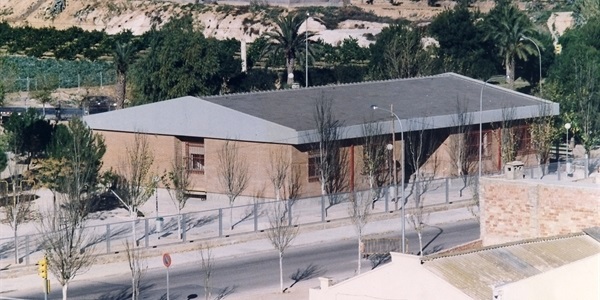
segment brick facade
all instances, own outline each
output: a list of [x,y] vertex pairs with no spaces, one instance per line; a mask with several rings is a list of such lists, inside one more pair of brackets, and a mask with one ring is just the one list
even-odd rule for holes
[[[318,180],[309,180],[308,173],[309,152],[313,149],[305,145],[299,146],[239,141],[232,144],[238,147],[240,157],[247,158],[246,162],[249,166],[250,178],[248,186],[241,196],[251,197],[260,196],[266,198],[275,198],[275,192],[269,177],[269,169],[271,165],[271,153],[282,153],[300,173],[302,189],[301,197],[312,197],[320,195],[321,187]],[[202,138],[168,136],[164,135],[146,134],[148,143],[155,157],[152,172],[160,177],[170,170],[175,157],[186,159],[189,154],[186,149],[188,145],[202,145],[204,154],[204,164],[202,172],[191,171],[192,191],[210,195],[218,195],[224,192],[219,181],[218,172],[218,157],[225,140]],[[104,137],[107,149],[104,159],[103,169],[119,171],[119,165],[123,163],[127,153],[127,148],[132,146],[134,133],[105,131],[95,130]],[[359,190],[368,188],[368,180],[362,173],[362,148],[358,139],[344,148],[348,156],[347,190]],[[456,169],[448,154],[448,140],[446,131],[441,130],[439,136],[445,140],[436,150],[429,160],[423,165],[421,170],[426,173],[435,172],[435,177],[446,177],[456,175]],[[500,151],[497,139],[493,137],[498,133],[491,130],[489,155],[482,159],[484,171],[495,171],[499,169],[499,163]],[[403,160],[401,153],[402,141],[397,138],[394,150],[396,154],[396,159],[401,163],[397,170],[400,182]],[[408,173],[405,180],[410,180]],[[393,182],[390,174],[390,184]]]
[[532,238],[545,237],[577,232],[590,227],[600,226],[600,184],[580,182],[564,182],[532,180],[525,179],[511,180],[501,177],[481,178],[481,196],[480,200],[481,216],[481,236],[484,246]]

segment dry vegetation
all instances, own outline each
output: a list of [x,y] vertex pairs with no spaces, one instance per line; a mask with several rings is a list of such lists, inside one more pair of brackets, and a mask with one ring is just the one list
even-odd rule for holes
[[[265,25],[258,23],[247,26],[247,20],[261,18],[251,11],[239,14],[233,14],[229,9],[222,9],[225,4],[195,5],[173,2],[118,0],[103,1],[99,0],[69,0],[64,11],[52,18],[48,12],[53,0],[22,0],[20,1],[6,1],[0,5],[0,19],[15,25],[29,25],[35,27],[46,27],[51,26],[62,29],[77,25],[87,30],[105,30],[109,33],[114,33],[128,29],[136,34],[140,34],[150,29],[153,24],[162,24],[171,17],[190,12],[194,14],[202,25],[206,35],[213,36],[220,38],[228,37],[252,39],[265,30]],[[450,1],[441,1],[439,7],[428,7],[425,1],[416,2],[408,0],[402,1],[396,1],[396,5],[391,5],[389,1],[380,0],[371,5],[366,5],[363,1],[353,0],[350,5],[357,6],[381,16],[396,18],[403,18],[415,21],[427,21],[440,12],[455,4]],[[477,7],[486,12],[489,8],[488,2],[478,2]]]

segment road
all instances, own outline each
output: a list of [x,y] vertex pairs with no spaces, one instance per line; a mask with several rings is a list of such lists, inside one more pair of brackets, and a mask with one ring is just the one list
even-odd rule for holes
[[[232,289],[232,296],[238,297],[246,292],[259,289],[278,289],[279,282],[277,253],[273,250],[254,255],[236,258],[219,259],[214,261],[212,280],[213,284],[213,296],[225,289]],[[293,283],[288,277],[298,269],[305,270],[311,264],[316,267],[311,277],[326,276],[341,278],[352,276],[357,268],[357,246],[355,240],[345,240],[308,246],[291,247],[286,253],[284,260],[284,287]],[[128,271],[124,271],[123,275],[84,281],[75,279],[69,288],[69,299],[130,299],[131,278]],[[427,227],[424,234],[425,253],[435,252],[474,240],[479,238],[479,225],[474,219],[436,226]],[[203,276],[199,262],[193,264],[173,266],[169,272],[170,299],[204,299]],[[141,295],[143,299],[166,299],[166,268],[148,269],[143,278]],[[3,296],[26,299],[41,299],[41,292],[33,291],[11,293]],[[412,231],[407,231],[409,250],[416,250],[418,243],[417,235]],[[48,299],[60,299],[61,291],[59,286],[55,285]],[[371,263],[367,260],[363,260],[363,270],[371,270]]]

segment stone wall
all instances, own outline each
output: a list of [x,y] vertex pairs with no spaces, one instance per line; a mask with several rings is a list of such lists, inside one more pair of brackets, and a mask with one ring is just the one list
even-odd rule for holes
[[600,226],[600,184],[585,182],[575,182],[519,179],[514,181],[503,177],[481,178],[481,196],[480,200],[481,216],[481,237],[484,246],[532,238],[545,237],[577,232],[590,227]]

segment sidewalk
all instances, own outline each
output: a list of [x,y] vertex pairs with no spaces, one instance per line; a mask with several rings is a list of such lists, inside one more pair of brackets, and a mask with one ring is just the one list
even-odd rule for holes
[[[213,254],[215,260],[229,259],[269,251],[275,251],[264,233],[256,233],[224,238],[214,239],[209,242],[214,245]],[[328,223],[309,225],[300,227],[300,231],[293,243],[292,247],[298,247],[314,245],[319,243],[350,239],[355,239],[356,235],[352,224],[347,220],[341,220]],[[181,244],[147,250],[148,256],[146,261],[148,269],[163,268],[161,256],[163,252],[170,252],[172,259],[172,269],[180,265],[199,264],[200,258],[198,249],[202,243],[197,242],[192,244]],[[94,278],[100,278],[129,272],[128,263],[116,254],[100,256],[98,261],[91,269],[75,278],[74,282]],[[308,299],[308,288],[318,285],[316,278],[296,285],[291,293],[283,295],[276,293],[276,289],[260,290],[251,292],[254,296],[246,294],[232,295],[227,299]],[[439,211],[430,213],[428,224],[435,225],[469,219],[473,217],[462,202],[438,207]],[[0,282],[0,298],[4,292],[39,288],[39,280],[34,267],[17,274],[15,278],[3,278]],[[365,228],[365,235],[379,234],[399,231],[401,221],[398,214],[377,215]],[[406,232],[413,231],[407,223]],[[53,283],[57,284],[55,279],[51,277]]]

